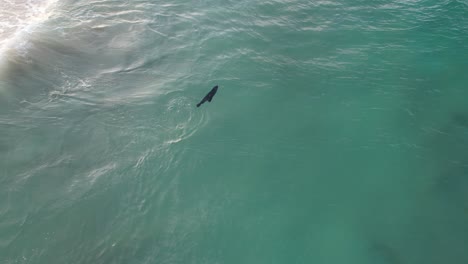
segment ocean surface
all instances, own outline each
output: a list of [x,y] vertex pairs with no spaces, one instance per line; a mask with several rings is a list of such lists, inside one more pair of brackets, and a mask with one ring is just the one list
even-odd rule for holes
[[[155,263],[160,264],[258,264],[262,263],[367,264],[468,264],[468,0],[401,0],[397,1],[293,0],[192,0],[155,1],[131,0],[0,0],[0,264],[34,263],[57,264]],[[215,84],[220,88],[211,103],[195,106]]]

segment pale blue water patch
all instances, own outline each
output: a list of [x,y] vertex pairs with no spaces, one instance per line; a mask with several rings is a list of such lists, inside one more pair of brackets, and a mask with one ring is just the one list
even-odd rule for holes
[[[466,106],[468,5],[465,1],[397,1],[393,2],[293,1],[177,1],[169,3],[154,1],[31,1],[20,5],[9,0],[0,14],[1,53],[0,86],[0,263],[399,263],[467,263],[467,171],[468,110]],[[196,104],[215,85],[221,86],[213,101],[197,108]]]

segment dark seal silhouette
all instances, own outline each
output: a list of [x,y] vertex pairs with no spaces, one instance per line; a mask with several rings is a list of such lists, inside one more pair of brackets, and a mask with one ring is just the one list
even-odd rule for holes
[[218,89],[218,85],[217,85],[215,86],[214,86],[210,92],[197,104],[197,108],[198,107],[207,101],[210,102],[211,102],[212,99],[216,93]]

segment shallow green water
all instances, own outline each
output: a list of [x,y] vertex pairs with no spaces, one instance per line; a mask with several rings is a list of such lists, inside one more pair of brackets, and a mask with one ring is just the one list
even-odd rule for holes
[[[0,27],[0,263],[306,263],[343,264],[468,263],[468,84],[468,1],[428,1],[223,1],[29,1],[1,1]],[[196,104],[216,83],[220,88],[213,101],[196,108]]]

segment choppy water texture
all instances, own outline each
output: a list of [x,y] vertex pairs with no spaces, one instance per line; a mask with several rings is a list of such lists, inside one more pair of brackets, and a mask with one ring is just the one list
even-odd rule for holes
[[[467,0],[363,1],[247,1],[184,1],[0,0],[0,231],[0,263],[162,263],[207,263],[440,264],[468,264],[468,4]],[[217,83],[220,87],[213,101],[198,108],[194,105]]]

